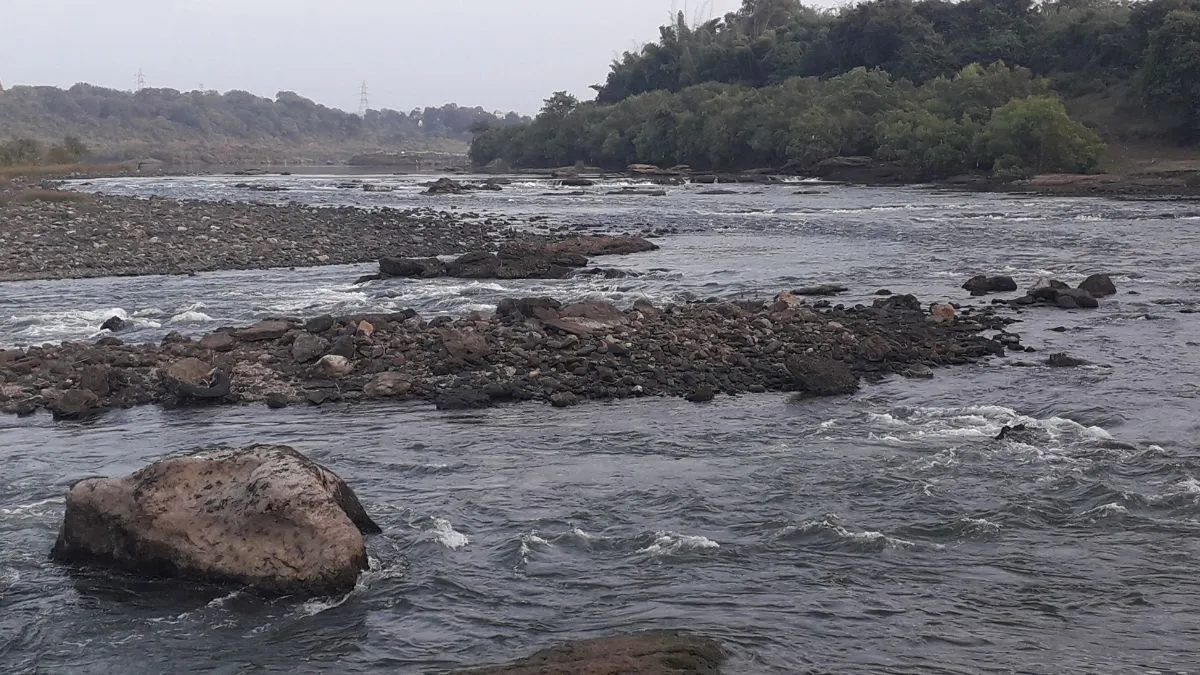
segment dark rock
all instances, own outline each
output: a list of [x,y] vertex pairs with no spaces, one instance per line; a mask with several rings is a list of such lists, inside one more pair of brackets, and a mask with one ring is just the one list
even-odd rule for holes
[[393,372],[384,372],[376,376],[365,385],[363,390],[366,395],[372,398],[384,398],[404,396],[412,389],[412,382],[399,373]]
[[1091,293],[1083,289],[1060,289],[1056,302],[1063,306],[1064,299],[1068,298],[1075,303],[1076,306],[1082,308],[1095,308],[1099,307],[1099,302]]
[[73,485],[68,494],[63,524],[51,556],[61,562],[111,565],[156,575],[193,577],[248,585],[262,591],[277,593],[328,594],[350,591],[368,563],[362,534],[380,532],[350,488],[338,476],[287,446],[257,446],[238,449],[222,448],[161,460],[124,478],[88,478]]
[[577,177],[568,177],[560,180],[559,184],[565,187],[590,187],[596,185],[595,181]]
[[700,403],[712,401],[715,397],[715,392],[712,387],[706,384],[703,384],[696,387],[685,396],[685,400],[694,403]]
[[275,340],[281,337],[291,330],[291,326],[288,322],[279,320],[265,320],[253,325],[239,330],[235,332],[235,337],[242,341],[251,342]]
[[436,408],[440,410],[460,410],[484,408],[492,406],[492,399],[484,390],[468,387],[461,387],[451,389],[441,390],[436,393],[434,400]]
[[561,408],[573,406],[579,404],[579,397],[572,393],[566,391],[554,392],[549,397],[550,403],[555,407]]
[[326,354],[330,345],[329,341],[324,338],[309,332],[302,332],[297,334],[291,347],[292,359],[298,363],[308,363],[318,359]]
[[341,335],[334,340],[326,352],[327,355],[339,356],[348,359],[355,359],[358,355],[357,343],[355,337],[351,335]]
[[331,315],[325,314],[308,320],[304,326],[304,330],[310,333],[322,333],[331,329],[335,323],[335,319]]
[[889,310],[923,311],[921,303],[916,297],[910,294],[905,294],[901,295],[894,295],[876,299],[873,303],[873,308]]
[[879,289],[874,292],[874,295],[879,296],[890,296],[894,293],[890,290],[885,288],[883,289]]
[[463,194],[465,191],[465,187],[457,181],[447,178],[441,178],[430,184],[424,194],[429,195],[434,195]]
[[1028,431],[1026,424],[1018,424],[1016,425],[1007,425],[1003,426],[1000,432],[995,438],[995,440],[1004,440],[1019,433],[1026,432]]
[[55,420],[78,420],[94,416],[103,411],[100,406],[99,397],[93,391],[86,389],[72,389],[62,393],[52,403],[49,407]]
[[1106,297],[1117,293],[1116,287],[1109,276],[1104,274],[1095,274],[1088,277],[1079,284],[1078,288],[1086,291],[1095,298]]
[[1046,363],[1049,367],[1060,368],[1066,368],[1077,367],[1091,364],[1088,361],[1070,356],[1064,353],[1056,353],[1049,356]]
[[100,329],[109,331],[114,333],[119,332],[131,326],[131,322],[125,320],[118,316],[112,316],[101,324]]
[[499,302],[495,316],[500,319],[514,319],[535,318],[540,319],[558,317],[558,309],[562,307],[561,303],[553,298],[544,297],[536,298],[504,298]]
[[112,383],[115,373],[109,366],[101,364],[93,364],[84,367],[80,379],[81,388],[90,391],[100,397],[106,396],[112,391]]
[[282,409],[288,407],[289,402],[287,396],[278,392],[273,392],[266,395],[265,400],[266,405],[271,409]]
[[972,296],[982,296],[990,293],[1007,292],[1017,291],[1018,287],[1014,279],[1009,276],[997,276],[989,277],[985,275],[977,275],[964,283],[962,287],[970,292]]
[[236,345],[236,339],[228,332],[221,331],[206,335],[199,340],[199,346],[204,349],[219,352],[226,352],[232,350]]
[[849,290],[848,287],[838,284],[823,284],[817,286],[805,287],[793,290],[792,294],[803,296],[832,296]]
[[384,258],[379,261],[379,266],[381,274],[387,277],[416,278],[433,278],[447,274],[446,266],[436,258]]
[[855,393],[859,387],[859,379],[844,361],[819,356],[805,355],[790,357],[785,364],[788,371],[794,378],[796,387],[800,392],[815,396],[834,396]]

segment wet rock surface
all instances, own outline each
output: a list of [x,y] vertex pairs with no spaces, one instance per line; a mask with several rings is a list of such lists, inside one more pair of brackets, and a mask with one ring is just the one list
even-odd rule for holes
[[243,329],[222,329],[196,340],[171,333],[159,344],[73,343],[0,351],[0,411],[21,414],[44,408],[69,419],[94,411],[155,403],[167,406],[266,403],[274,407],[378,399],[427,401],[445,409],[478,408],[506,401],[537,400],[562,407],[586,400],[668,395],[703,400],[712,396],[764,391],[798,392],[819,396],[852,393],[860,380],[970,362],[986,356],[1005,354],[1005,343],[980,335],[1010,323],[987,309],[965,316],[934,317],[911,295],[881,299],[878,307],[830,308],[762,301],[704,302],[656,307],[642,300],[626,310],[598,300],[564,304],[552,298],[503,299],[494,316],[442,317],[429,323],[411,310],[389,314],[268,320]]
[[85,195],[66,192],[78,198],[55,201],[0,203],[0,281],[189,273],[204,271],[363,263],[389,256],[417,257],[456,254],[469,249],[494,250],[500,240],[511,239],[513,221],[431,209],[394,209],[322,208],[293,205],[275,206],[222,202],[200,202]]
[[588,675],[716,675],[722,672],[721,667],[726,657],[719,644],[708,638],[672,632],[647,632],[638,634],[579,641],[540,651],[527,658],[510,664],[457,671],[461,675],[574,675],[584,673]]
[[[482,250],[469,252],[447,262],[436,258],[384,258],[379,261],[380,277],[424,278],[449,277],[476,279],[564,279],[581,272],[589,263],[588,255],[617,255],[656,250],[658,246],[641,237],[627,236],[596,235],[592,236],[546,237],[525,237],[501,244],[495,253]],[[607,270],[589,270],[603,273]]]
[[347,484],[335,474],[287,446],[255,445],[244,448],[221,448],[160,460],[126,477],[85,479],[72,486],[66,499],[66,514],[51,556],[60,562],[108,565],[161,576],[180,576],[243,584],[271,593],[327,594],[350,590],[368,563],[362,535],[380,532]]

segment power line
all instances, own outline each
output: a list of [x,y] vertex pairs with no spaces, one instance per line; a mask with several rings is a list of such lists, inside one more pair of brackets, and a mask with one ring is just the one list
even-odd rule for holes
[[140,67],[136,75],[136,87],[135,91],[140,91],[146,88],[146,79],[143,71]]
[[360,98],[358,114],[364,117],[369,107],[368,92],[368,86],[365,80],[361,83],[360,94]]

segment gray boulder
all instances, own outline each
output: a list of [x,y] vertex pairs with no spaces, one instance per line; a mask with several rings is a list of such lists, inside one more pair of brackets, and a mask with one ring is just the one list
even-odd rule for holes
[[380,532],[353,492],[340,477],[287,446],[257,445],[244,448],[222,448],[161,460],[125,477],[86,479],[75,484],[68,493],[64,520],[51,557],[60,562],[110,565],[158,576],[180,576],[243,584],[271,593],[329,594],[350,591],[368,563],[362,534]]

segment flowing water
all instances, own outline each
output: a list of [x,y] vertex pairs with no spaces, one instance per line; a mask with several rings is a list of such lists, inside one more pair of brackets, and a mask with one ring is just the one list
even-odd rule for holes
[[[796,404],[777,394],[723,398],[702,407],[667,399],[593,403],[562,411],[528,403],[472,413],[442,413],[424,405],[118,412],[91,423],[54,423],[47,417],[0,420],[0,673],[423,672],[508,660],[563,640],[653,628],[684,628],[712,635],[730,647],[728,672],[1035,673],[1184,673],[1200,664],[1200,420],[1200,234],[1200,205],[1183,202],[1130,202],[804,184],[734,187],[736,195],[704,195],[705,186],[671,187],[666,197],[555,194],[543,183],[517,183],[503,192],[424,198],[412,177],[370,177],[398,189],[387,194],[337,189],[338,177],[252,178],[290,188],[253,199],[364,206],[429,204],[608,229],[676,228],[658,251],[601,261],[639,274],[625,279],[485,282],[395,280],[353,285],[371,265],[0,285],[0,347],[96,337],[98,324],[113,313],[135,321],[129,339],[157,339],[172,329],[191,334],[271,316],[415,308],[427,316],[487,309],[501,296],[533,294],[663,302],[709,297],[764,297],[795,286],[838,281],[852,288],[842,302],[864,302],[880,286],[932,300],[968,300],[958,285],[975,273],[1007,273],[1026,285],[1047,274],[1074,282],[1095,271],[1112,274],[1121,292],[1097,310],[1027,309],[1011,329],[1041,351],[938,372],[933,381],[887,380],[846,398]],[[84,476],[126,473],[163,454],[207,444],[287,442],[333,468],[350,482],[385,532],[368,540],[373,567],[347,596],[305,601],[103,573],[72,573],[47,561],[70,483]],[[223,199],[247,198],[229,177],[97,180],[89,188],[109,193]],[[1040,362],[1051,351],[1066,351],[1095,363],[1078,369],[1047,369]],[[1032,433],[995,441],[1001,427],[1020,423]]]

